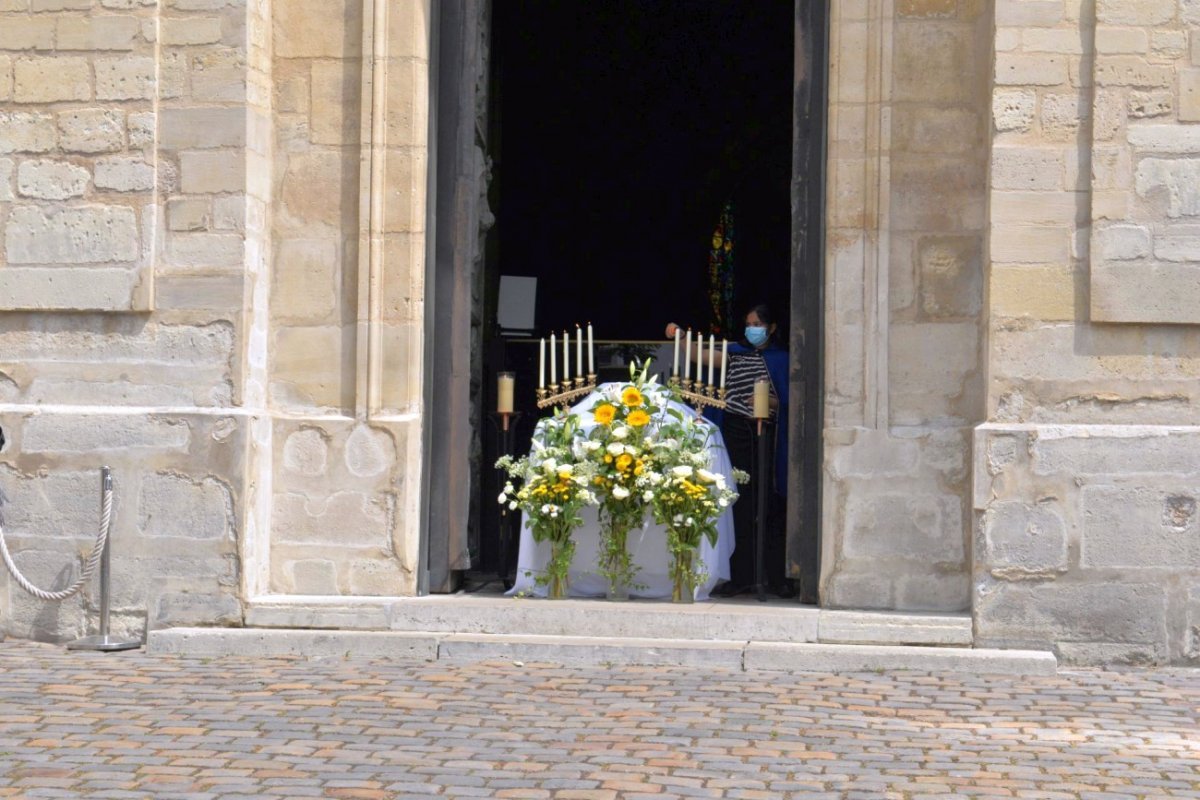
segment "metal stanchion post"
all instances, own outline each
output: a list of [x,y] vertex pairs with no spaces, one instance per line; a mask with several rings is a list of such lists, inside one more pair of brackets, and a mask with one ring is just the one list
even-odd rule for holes
[[769,447],[770,422],[765,419],[757,419],[757,434],[755,438],[756,473],[754,477],[755,485],[755,509],[754,586],[757,599],[761,602],[767,601],[767,589],[764,574],[764,556],[767,522],[768,487],[769,465],[768,457]]
[[[117,651],[133,649],[143,646],[140,640],[114,638],[110,634],[110,559],[112,539],[110,535],[106,541],[100,564],[100,608],[99,631],[97,635],[83,637],[67,644],[67,649],[74,650]],[[110,468],[106,466],[101,469],[101,503],[102,513],[105,504],[109,499],[113,490],[113,482]]]

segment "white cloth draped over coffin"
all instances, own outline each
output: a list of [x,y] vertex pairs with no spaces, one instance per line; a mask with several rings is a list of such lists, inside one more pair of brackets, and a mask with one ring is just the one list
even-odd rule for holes
[[[646,526],[628,533],[628,548],[634,564],[638,567],[630,593],[634,598],[670,598],[672,589],[665,527],[654,523],[651,512],[647,509]],[[578,597],[600,597],[606,594],[609,582],[598,570],[600,527],[597,509],[589,506],[582,511],[583,525],[573,533],[576,549],[569,575],[569,594]],[[729,562],[735,543],[733,516],[730,506],[717,521],[718,539],[715,548],[704,538],[699,550],[699,557],[704,565],[707,577],[703,585],[696,587],[696,599],[707,599],[710,591],[718,582],[729,579]],[[543,573],[551,554],[551,542],[536,543],[522,513],[517,571],[514,587],[507,593],[544,597],[547,592],[546,586],[537,584],[536,578]],[[705,420],[701,422],[710,428],[709,449],[711,461],[709,470],[724,476],[729,485],[733,487],[732,468],[719,428]],[[603,392],[613,384],[604,384],[569,410],[578,416],[582,430],[589,433],[595,426],[591,409],[603,396]],[[695,414],[694,410],[683,404],[670,401],[670,406],[686,414]]]

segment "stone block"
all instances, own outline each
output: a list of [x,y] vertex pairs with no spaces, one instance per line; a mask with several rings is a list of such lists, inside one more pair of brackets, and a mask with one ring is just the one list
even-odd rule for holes
[[282,455],[284,468],[290,472],[307,477],[319,477],[326,474],[329,448],[325,433],[313,428],[305,428],[289,434],[285,442]]
[[996,145],[992,148],[991,183],[993,190],[1027,190],[1050,191],[1064,189],[1065,162],[1064,151],[1056,148]]
[[9,266],[0,271],[0,295],[5,309],[54,310],[82,311],[86,310],[121,311],[133,310],[133,292],[141,276],[133,269],[105,269],[94,267],[27,267]]
[[12,95],[12,83],[13,79],[12,58],[6,55],[0,55],[0,101],[6,101],[11,99]]
[[981,566],[997,577],[1016,577],[1039,576],[1065,571],[1067,567],[1067,546],[1066,525],[1061,515],[1048,504],[1034,505],[1013,501],[994,502],[983,515],[981,525],[984,547]]
[[217,17],[200,17],[194,16],[176,17],[164,16],[161,22],[160,35],[162,44],[169,46],[182,46],[212,44],[219,43],[222,39],[221,19]]
[[243,274],[237,272],[230,274],[178,275],[161,275],[156,278],[155,287],[156,309],[213,309],[233,312],[242,308],[245,291]]
[[313,323],[326,320],[336,309],[340,294],[339,243],[336,239],[283,239],[279,244],[275,257],[272,287],[272,316],[283,320],[292,319]]
[[8,159],[0,158],[0,202],[10,202],[15,198],[13,187],[14,163],[12,159]]
[[153,538],[179,538],[191,540],[232,540],[234,529],[232,494],[225,483],[211,476],[196,479],[187,475],[162,472],[143,476],[138,497],[138,528],[142,536]]
[[124,149],[124,115],[120,110],[91,108],[62,112],[57,117],[60,145],[65,151],[92,154],[118,151]]
[[[1192,263],[1200,262],[1200,235],[1189,235],[1173,236],[1166,233],[1158,235],[1154,243],[1154,257],[1162,261]],[[1169,232],[1170,228],[1165,229]]]
[[980,236],[930,236],[921,238],[917,244],[917,260],[920,278],[921,309],[927,318],[947,318],[972,317],[978,313],[982,304],[983,267]]
[[185,152],[180,154],[181,188],[184,193],[199,194],[242,191],[245,187],[246,171],[244,153],[236,150]]
[[245,258],[243,237],[239,234],[175,232],[167,238],[165,260],[170,265],[180,267],[233,267],[243,264]]
[[1108,25],[1151,26],[1173,21],[1176,9],[1176,0],[1097,0],[1096,17],[1099,22]]
[[[1184,122],[1200,122],[1200,69],[1181,70],[1179,77],[1179,119]],[[1200,40],[1200,33],[1195,33],[1195,37]]]
[[348,33],[354,34],[354,40],[360,39],[362,29],[361,4],[344,0],[291,0],[273,9],[275,55],[280,58],[341,58],[351,55],[347,48],[354,48],[353,54],[359,54],[358,44],[350,44]]
[[[245,195],[239,195],[217,197],[213,199],[213,227],[218,230],[245,232],[247,225],[247,205]],[[263,228],[260,224],[259,229]]]
[[[927,424],[935,420],[942,422],[958,419],[969,410],[960,403],[970,402],[974,372],[978,367],[980,346],[982,337],[977,321],[906,324],[892,324],[889,340],[890,383],[889,390],[893,424]],[[923,358],[914,359],[906,356],[914,352],[922,352]]]
[[385,473],[395,465],[397,453],[395,441],[387,431],[374,429],[365,425],[357,425],[348,437],[344,447],[344,462],[347,469],[354,476],[360,478],[376,477]]
[[210,593],[166,592],[158,596],[155,600],[150,622],[151,629],[182,625],[227,626],[237,627],[242,624],[243,616],[242,604],[236,597],[225,593]]
[[1192,26],[1200,25],[1200,0],[1180,0],[1180,15],[1183,22]]
[[202,149],[221,147],[242,147],[246,144],[247,126],[246,109],[236,108],[167,108],[160,111],[160,146],[167,150]]
[[1149,38],[1146,30],[1141,28],[1118,28],[1102,26],[1095,30],[1095,48],[1097,53],[1101,55],[1124,54],[1145,54],[1149,49]]
[[1103,426],[1092,426],[1092,430],[1075,433],[1068,429],[1042,431],[1032,446],[1031,453],[1033,474],[1041,476],[1056,475],[1087,478],[1150,474],[1200,476],[1200,435],[1168,432],[1162,429],[1128,430],[1115,426],[1105,435]]
[[335,491],[323,497],[313,497],[298,493],[277,493],[273,499],[272,541],[277,544],[324,545],[341,550],[352,548],[372,548],[387,549],[391,547],[394,497],[387,494],[369,494],[357,491]]
[[14,16],[7,16],[0,27],[0,50],[51,50],[54,46],[54,20],[49,18],[41,18]]
[[1085,486],[1080,494],[1083,528],[1080,559],[1084,568],[1116,568],[1124,570],[1147,568],[1192,570],[1200,568],[1200,520],[1197,516],[1197,492],[1194,485],[1178,485],[1172,488],[1162,482],[1138,486]]
[[1184,655],[1192,660],[1200,659],[1200,583],[1192,586],[1189,592],[1185,619],[1186,623],[1185,648]]
[[144,454],[148,451],[171,452],[185,452],[190,440],[191,429],[188,422],[155,417],[105,416],[44,414],[32,417],[25,422],[23,430],[22,449],[28,453],[89,453],[94,455],[110,452],[127,452]]
[[1142,58],[1134,56],[1107,56],[1097,60],[1094,71],[1094,79],[1097,86],[1136,87],[1143,88],[1172,86],[1174,78],[1174,70],[1170,66],[1151,63]]
[[953,495],[942,495],[913,492],[905,494],[882,493],[869,497],[851,498],[847,505],[847,519],[843,542],[844,556],[851,558],[912,558],[931,564],[962,564],[964,551],[964,523],[961,498]]
[[[85,634],[86,622],[83,599],[80,594],[59,603],[47,603],[11,586],[5,611],[10,623],[6,625],[6,633],[16,637],[47,641],[69,641]],[[86,550],[80,555],[80,546],[73,544],[68,548],[53,548],[9,540],[8,544],[13,553],[13,560],[22,574],[36,586],[47,591],[57,591],[67,588],[80,573],[82,557],[86,557]]]
[[1038,192],[1005,191],[992,193],[990,211],[992,223],[1022,225],[1035,224],[1076,226],[1086,221],[1089,210],[1086,196],[1074,191]]
[[970,27],[954,24],[925,23],[895,26],[893,47],[895,63],[893,74],[893,97],[900,101],[939,103],[961,102],[970,96],[971,83],[963,79],[963,73],[969,71],[973,63],[971,33]]
[[1029,53],[1050,53],[1079,55],[1085,52],[1085,43],[1079,31],[1074,29],[1027,28],[1021,32],[1023,51]]
[[43,207],[18,206],[12,209],[5,230],[5,242],[8,264],[74,264],[135,261],[139,255],[139,235],[136,215],[132,209],[121,206]]
[[209,102],[245,102],[247,97],[247,70],[243,67],[228,66],[220,67],[215,66],[200,70],[194,70],[191,75],[192,95],[194,99]]
[[154,144],[156,125],[156,116],[154,112],[134,112],[127,116],[129,144],[132,147],[144,147]]
[[348,593],[354,596],[397,596],[411,591],[408,587],[412,585],[412,576],[404,571],[396,560],[376,558],[366,559],[355,559],[348,562],[347,575],[347,583]]
[[1018,266],[997,264],[992,267],[990,289],[990,306],[992,313],[999,317],[1027,317],[1040,320],[1072,320],[1076,318],[1075,272],[1068,265],[1022,265]]
[[1086,97],[1076,94],[1048,93],[1042,96],[1040,119],[1042,134],[1051,140],[1066,140],[1074,137],[1091,114],[1091,106]]
[[1124,261],[1140,259],[1149,256],[1152,248],[1151,231],[1147,227],[1136,225],[1111,225],[1095,230],[1093,250],[1101,259],[1112,261]]
[[98,507],[99,473],[90,471],[59,470],[54,472],[26,475],[7,468],[0,468],[0,499],[4,500],[0,512],[7,536],[26,536],[49,539],[71,539],[83,543],[94,539],[98,531],[99,519]]
[[18,58],[14,65],[14,100],[18,103],[47,103],[63,101],[85,101],[91,99],[91,68],[88,60],[84,58],[62,57]]
[[[995,82],[997,86],[1051,86],[1068,84],[1067,58],[1061,55],[1050,55],[1008,54],[1001,53],[996,56]],[[960,76],[947,76],[957,81],[961,82]]]
[[1157,58],[1178,59],[1186,56],[1188,48],[1188,32],[1183,30],[1167,30],[1159,29],[1153,31],[1151,37],[1151,54]]
[[126,57],[118,58],[104,58],[96,59],[94,66],[96,78],[96,97],[100,100],[154,99],[156,88],[156,60],[148,57]]
[[1140,153],[1192,155],[1200,151],[1200,127],[1169,124],[1142,124],[1130,126],[1127,134],[1128,140]]
[[1070,256],[1070,229],[1064,226],[1043,226],[995,224],[991,226],[989,247],[992,263],[1054,263],[1059,264],[1066,263]]
[[94,16],[62,16],[57,22],[57,35],[56,44],[57,50],[101,51],[110,50],[132,50],[135,46],[142,23],[137,17],[121,15],[98,15]]
[[[311,231],[312,224],[324,224],[335,230],[349,222],[352,214],[356,213],[359,190],[358,185],[359,157],[336,151],[313,151],[290,156],[283,178],[282,195],[285,216],[295,221],[295,226]],[[407,184],[390,184],[398,186]]]
[[974,603],[977,647],[1006,646],[1052,647],[1059,651],[1065,643],[1097,643],[1134,645],[1122,650],[1126,661],[1158,662],[1167,655],[1166,599],[1163,587],[1153,583],[1124,583],[1107,580],[1087,583],[1000,583],[981,586]]
[[275,368],[271,390],[276,401],[288,406],[313,406],[325,408],[343,408],[352,403],[353,377],[347,374],[338,355],[342,350],[344,337],[349,334],[337,326],[315,327],[293,326],[276,330],[274,344]]
[[856,432],[853,443],[838,447],[829,462],[832,474],[839,478],[852,477],[881,477],[889,475],[909,475],[916,469],[920,452],[919,444],[916,440],[895,438],[884,431],[864,429]]
[[20,196],[46,200],[63,200],[84,195],[91,175],[86,168],[69,162],[46,160],[31,160],[21,162],[17,175],[17,189]]
[[292,583],[292,591],[297,594],[308,595],[338,595],[342,593],[338,587],[337,567],[334,562],[326,559],[308,559],[291,562],[290,567]]
[[993,93],[992,111],[993,125],[999,132],[1028,131],[1031,127],[1036,115],[1037,97],[1035,92],[1028,90],[1006,90],[998,89]]
[[1174,159],[1144,158],[1139,161],[1135,173],[1135,187],[1138,195],[1144,198],[1160,197],[1166,199],[1166,213],[1170,218],[1200,216],[1200,159],[1194,158]]
[[897,12],[900,17],[907,18],[955,18],[957,10],[957,0],[900,0],[897,6]]
[[90,10],[93,6],[95,0],[32,0],[30,10],[37,12],[72,10]]
[[117,157],[100,159],[95,166],[94,183],[97,189],[107,189],[122,192],[148,191],[154,188],[156,175],[154,166],[136,158]]
[[208,229],[211,221],[211,204],[208,199],[194,198],[173,198],[168,201],[167,208],[167,219],[169,231],[200,231]]
[[362,89],[361,64],[358,59],[337,62],[317,61],[313,63],[311,74],[311,107],[310,128],[312,141],[317,144],[334,145],[356,144],[359,139],[361,96]]
[[1063,3],[1053,0],[1000,0],[996,5],[996,26],[1001,27],[1038,27],[1053,26],[1062,20],[1064,11]]

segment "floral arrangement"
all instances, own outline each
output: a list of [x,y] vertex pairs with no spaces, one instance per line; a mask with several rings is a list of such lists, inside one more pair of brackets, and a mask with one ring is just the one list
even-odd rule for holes
[[[587,462],[577,457],[578,418],[561,412],[539,422],[530,455],[517,459],[506,455],[497,461],[497,468],[504,469],[510,477],[498,499],[501,504],[507,504],[511,510],[521,510],[527,517],[535,542],[551,541],[552,555],[545,574],[536,578],[540,584],[547,584],[550,597],[565,597],[567,593],[567,579],[575,548],[571,533],[583,523],[579,512],[584,506],[596,504],[597,499],[591,488],[591,471]],[[519,489],[514,486],[513,479],[521,482]]]
[[583,453],[591,464],[602,532],[598,570],[609,580],[609,599],[626,599],[636,575],[636,568],[628,552],[627,539],[630,531],[642,527],[653,495],[653,476],[657,475],[652,450],[655,427],[652,423],[664,405],[667,395],[654,379],[647,379],[649,361],[640,366],[635,361],[630,367],[630,383],[626,385],[613,384],[606,387],[591,409],[594,425],[582,447]]
[[[578,413],[591,415],[590,426],[581,425],[579,415],[562,412],[539,422],[530,455],[517,459],[502,457],[496,464],[511,476],[498,501],[524,513],[536,541],[552,541],[552,557],[545,574],[537,578],[539,584],[549,584],[550,597],[566,597],[568,571],[575,550],[571,532],[582,524],[579,511],[586,505],[597,505],[602,531],[599,571],[610,581],[610,598],[625,600],[637,574],[626,547],[629,532],[643,525],[648,512],[666,528],[673,581],[673,600],[690,603],[696,586],[706,578],[695,554],[703,538],[716,545],[718,518],[739,496],[722,475],[710,471],[712,426],[697,416],[671,407],[672,390],[657,383],[657,377],[648,377],[649,361],[631,365],[629,383],[602,386],[590,409]],[[747,474],[734,470],[734,482],[748,481]]]

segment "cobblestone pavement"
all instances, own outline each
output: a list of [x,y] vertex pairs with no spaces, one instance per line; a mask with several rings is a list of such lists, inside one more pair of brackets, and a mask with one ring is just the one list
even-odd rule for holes
[[1200,798],[1200,671],[1123,672],[1075,671],[1036,680],[898,673],[840,675],[720,672],[656,667],[564,668],[508,662],[449,666],[445,663],[328,660],[151,658],[143,654],[67,653],[60,647],[12,641],[0,644],[0,797],[179,798],[320,797],[341,798],[464,797],[565,798],[905,798],[969,796],[1049,798]]

